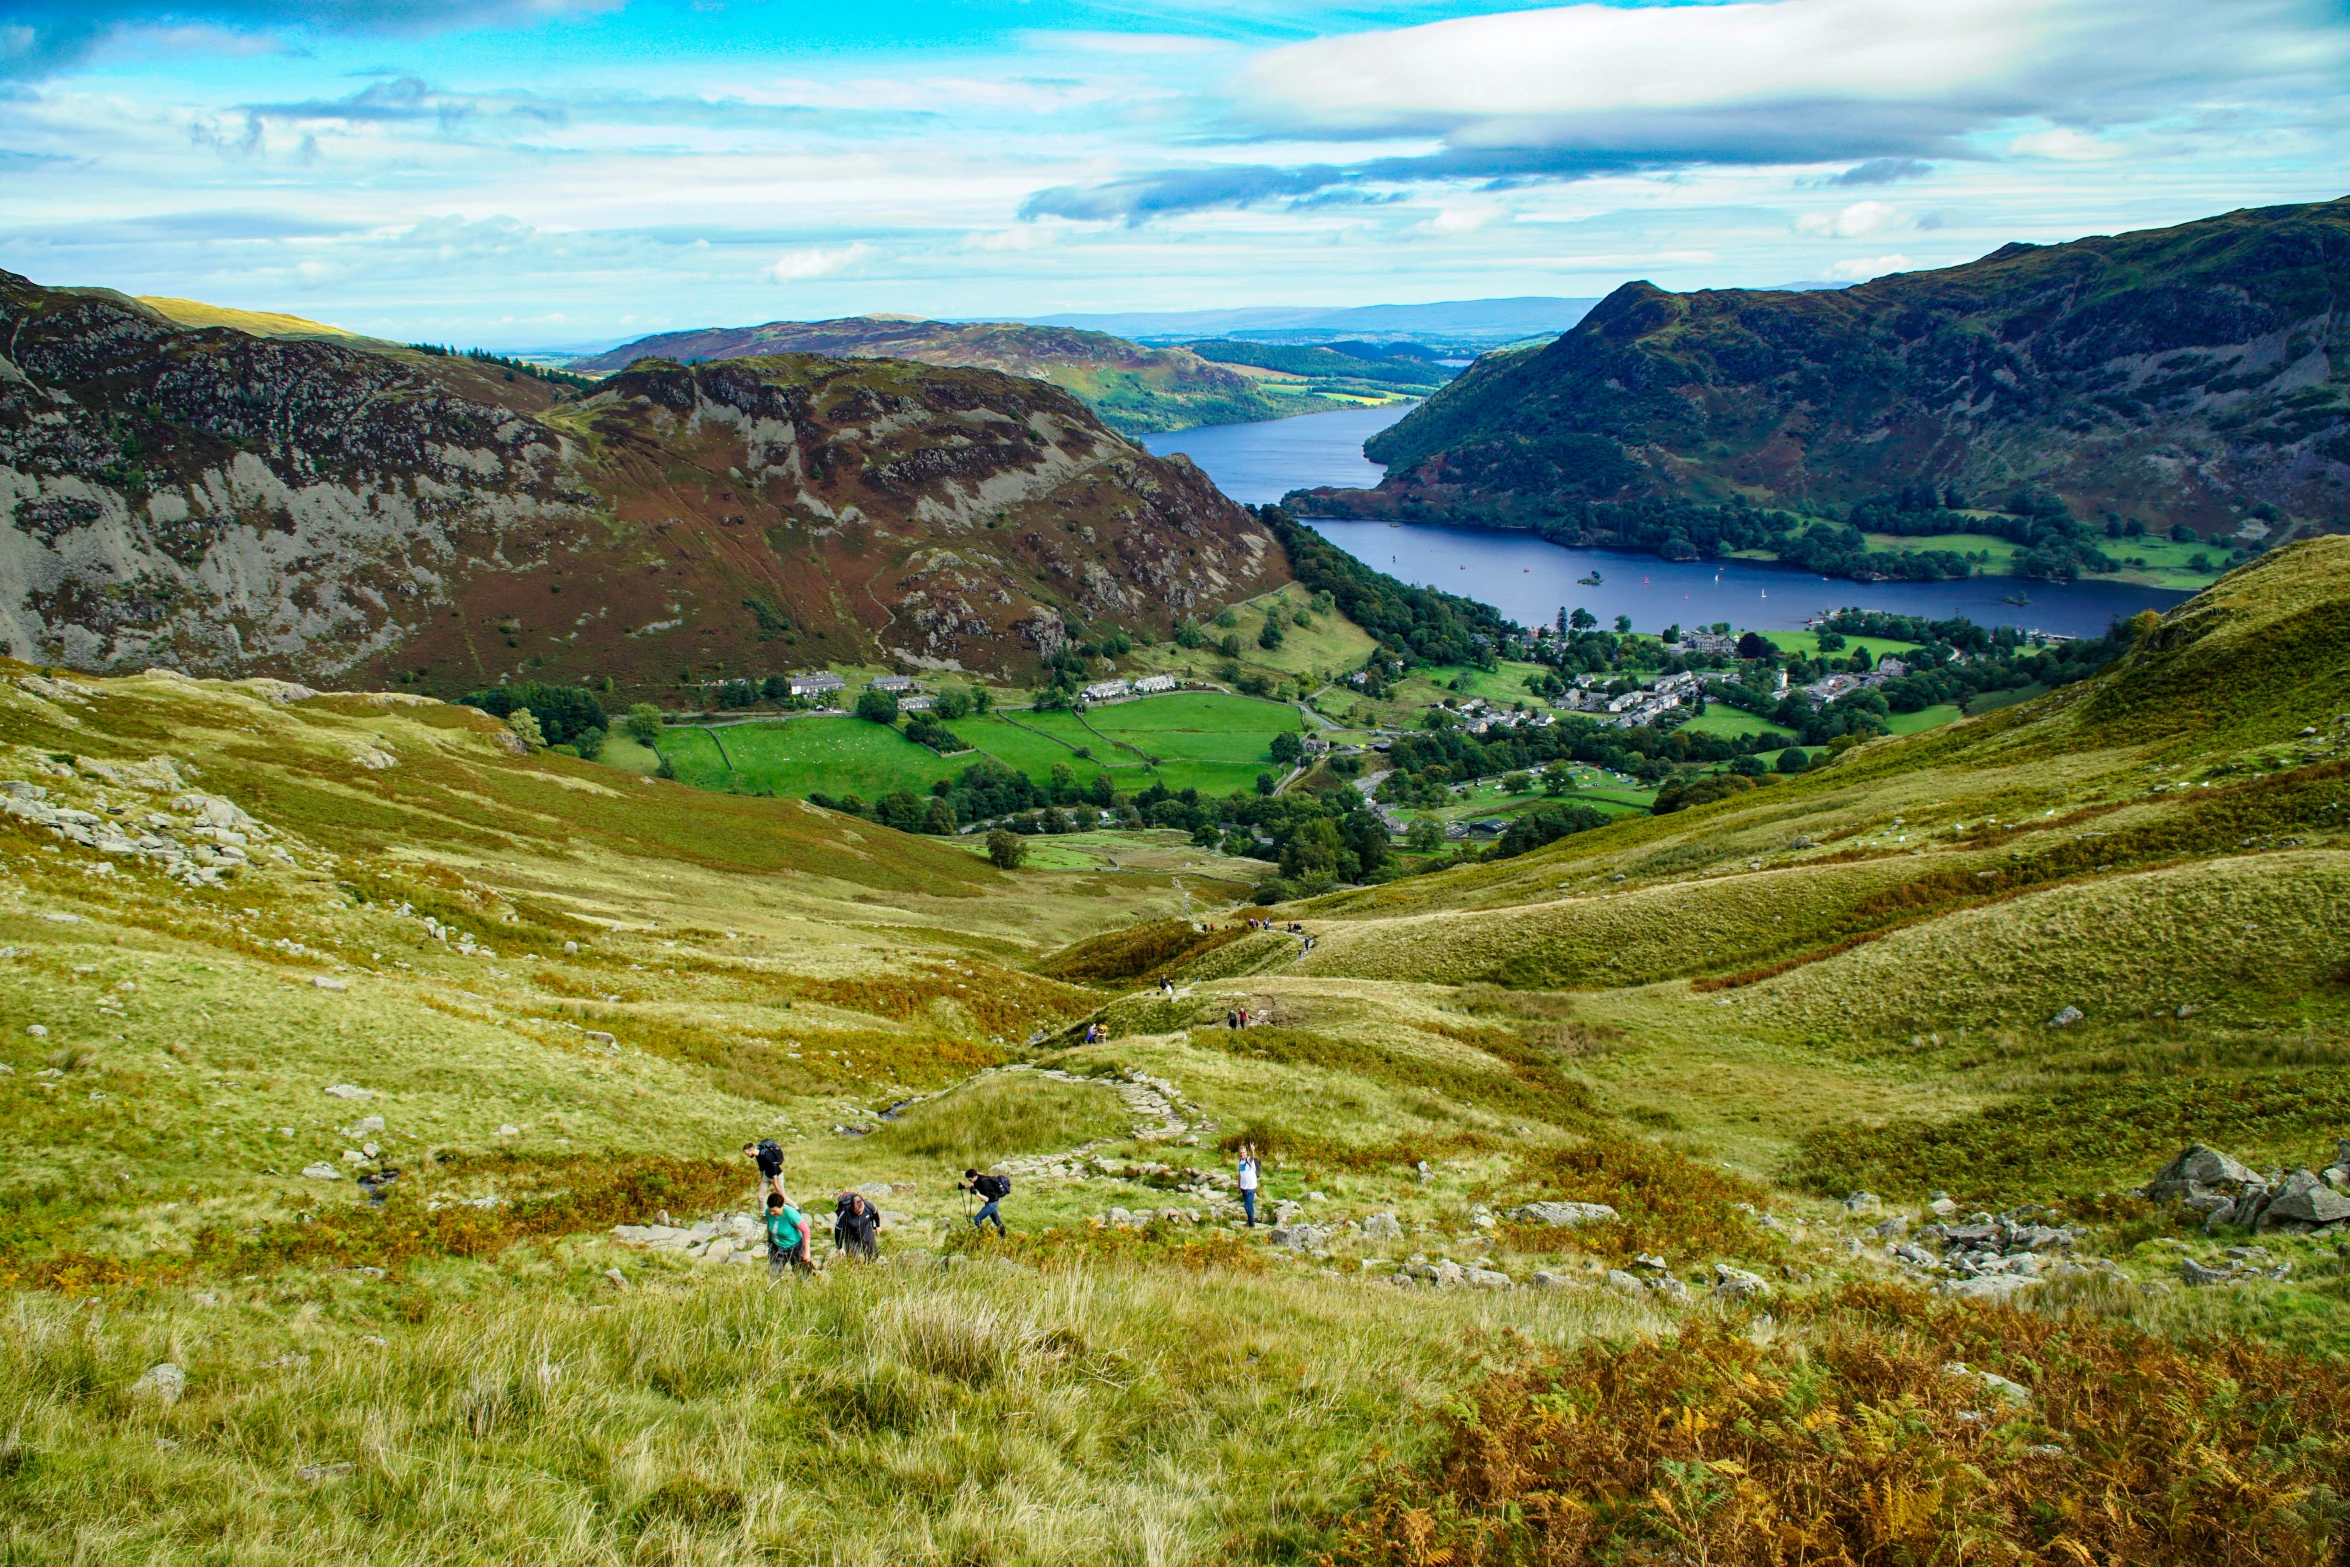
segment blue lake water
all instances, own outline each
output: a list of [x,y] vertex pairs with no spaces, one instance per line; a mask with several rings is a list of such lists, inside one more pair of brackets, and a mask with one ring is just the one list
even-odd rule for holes
[[[1374,568],[1409,583],[1437,587],[1483,601],[1527,626],[1552,621],[1560,609],[1587,608],[1605,624],[1627,614],[1639,631],[1726,621],[1741,630],[1796,629],[1815,614],[1850,606],[1937,619],[1963,615],[1976,623],[2088,637],[2145,608],[2168,609],[2186,594],[2100,580],[2061,585],[1994,576],[1939,583],[1859,583],[1763,562],[1729,561],[1674,564],[1646,554],[1557,546],[1526,533],[1458,527],[1306,519],[1319,533]],[[1405,406],[1361,409],[1152,435],[1143,442],[1153,453],[1185,452],[1233,499],[1246,504],[1267,504],[1294,489],[1324,484],[1369,487],[1385,472],[1362,455],[1360,443],[1409,411]],[[2004,601],[2019,592],[2031,602],[2022,606]],[[1578,581],[1598,574],[1596,586]]]

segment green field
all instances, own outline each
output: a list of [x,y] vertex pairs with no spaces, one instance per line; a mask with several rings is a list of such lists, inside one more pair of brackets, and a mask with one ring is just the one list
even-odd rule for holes
[[936,778],[950,777],[976,757],[945,758],[905,738],[902,732],[854,717],[811,717],[704,728],[681,726],[664,730],[658,745],[679,780],[701,788],[794,797],[819,792],[872,798],[900,787],[923,793]]
[[1719,702],[1710,703],[1706,712],[1688,720],[1680,727],[1689,733],[1731,738],[1748,734],[1764,734],[1786,739],[1792,739],[1785,731],[1757,716]]
[[[1272,736],[1301,728],[1302,716],[1284,704],[1210,692],[1173,694],[1077,713],[997,712],[947,725],[973,749],[944,757],[906,738],[902,731],[850,717],[810,717],[703,728],[681,725],[664,731],[659,746],[679,780],[706,789],[799,798],[815,792],[871,799],[900,788],[923,794],[935,780],[953,777],[984,755],[1045,783],[1056,765],[1069,766],[1083,783],[1106,768],[1122,792],[1139,793],[1158,783],[1175,792],[1192,787],[1215,796],[1254,790],[1259,773],[1284,771],[1269,759]],[[624,767],[633,759],[624,754],[613,760]]]
[[1916,712],[1892,714],[1888,723],[1889,732],[1898,735],[1913,734],[1957,719],[1965,715],[1964,710],[1956,704],[1938,704]]
[[[1873,656],[1880,658],[1889,654],[1905,658],[1919,649],[1920,644],[1865,636],[1847,636],[1844,649],[1832,652],[1827,656],[1847,658],[1858,648],[1866,647]],[[1808,658],[1822,656],[1817,633],[1810,631],[1767,631],[1760,634],[1783,652],[1799,653]]]

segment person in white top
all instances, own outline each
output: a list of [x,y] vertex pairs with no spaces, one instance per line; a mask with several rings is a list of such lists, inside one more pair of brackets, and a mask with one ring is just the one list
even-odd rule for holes
[[1240,1149],[1237,1169],[1239,1193],[1249,1227],[1256,1227],[1255,1206],[1259,1185],[1260,1165],[1253,1143],[1244,1143]]

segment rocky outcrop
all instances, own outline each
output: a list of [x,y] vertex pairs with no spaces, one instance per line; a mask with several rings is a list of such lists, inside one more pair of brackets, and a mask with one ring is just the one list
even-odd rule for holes
[[512,678],[614,680],[616,693],[673,691],[682,672],[769,673],[843,660],[1008,672],[1031,670],[1103,627],[1166,636],[1178,620],[1288,580],[1281,548],[1188,462],[1153,459],[1054,386],[985,370],[797,355],[691,366],[650,362],[563,401],[532,379],[500,383],[467,362],[391,349],[183,328],[118,295],[55,292],[0,272],[0,651],[27,662],[110,672],[160,663],[198,674],[396,682],[447,695]]

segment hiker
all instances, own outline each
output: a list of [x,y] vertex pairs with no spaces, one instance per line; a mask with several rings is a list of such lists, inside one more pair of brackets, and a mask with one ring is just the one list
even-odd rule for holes
[[1170,976],[1162,975],[1160,986],[1162,995],[1172,997],[1176,991]]
[[1229,1008],[1226,1015],[1225,1025],[1229,1031],[1239,1028],[1238,1012]]
[[1252,1143],[1243,1142],[1239,1151],[1238,1169],[1238,1189],[1248,1226],[1252,1228],[1256,1225],[1255,1208],[1260,1176],[1259,1160]]
[[783,1179],[784,1151],[778,1142],[769,1138],[743,1145],[743,1154],[755,1162],[761,1177],[761,1187],[776,1196],[783,1196],[785,1191]]
[[881,1223],[879,1212],[861,1192],[847,1191],[837,1198],[834,1234],[836,1244],[844,1253],[869,1259],[878,1257],[877,1235]]
[[994,1222],[1000,1236],[1006,1232],[998,1208],[999,1202],[1010,1194],[1012,1181],[1007,1177],[995,1174],[982,1175],[976,1169],[967,1169],[961,1188],[978,1196],[982,1204],[972,1218],[973,1228],[979,1229],[989,1222]]
[[772,1193],[767,1197],[765,1225],[767,1235],[771,1279],[780,1277],[787,1264],[804,1275],[813,1271],[808,1249],[809,1224],[805,1216],[780,1193]]

